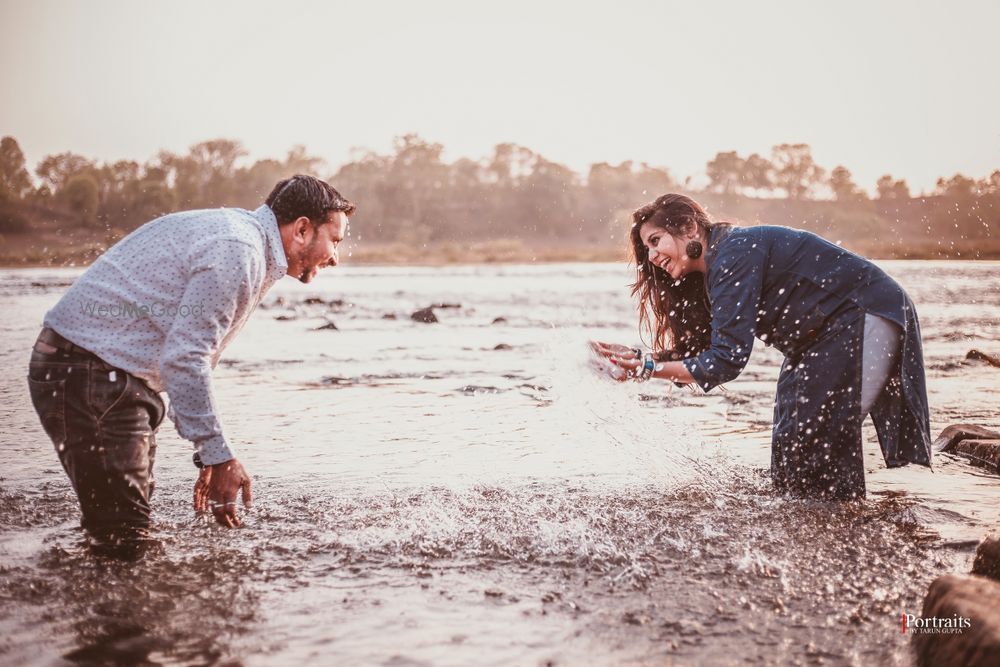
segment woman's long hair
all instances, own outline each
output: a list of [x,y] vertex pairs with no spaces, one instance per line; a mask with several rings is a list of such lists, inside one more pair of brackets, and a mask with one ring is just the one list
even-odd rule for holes
[[712,222],[703,208],[691,198],[678,194],[667,194],[633,211],[630,242],[637,280],[631,285],[631,292],[639,301],[640,334],[647,333],[651,336],[650,346],[661,360],[677,360],[696,355],[710,346],[711,320],[703,273],[691,273],[676,281],[664,270],[649,261],[649,253],[640,236],[640,229],[647,222],[678,238],[691,231],[693,225],[707,237],[711,229],[729,224]]

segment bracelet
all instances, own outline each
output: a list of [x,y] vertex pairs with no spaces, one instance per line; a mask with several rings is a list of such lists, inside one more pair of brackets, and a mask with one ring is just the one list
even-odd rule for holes
[[643,366],[639,371],[636,377],[636,382],[647,382],[651,377],[655,368],[655,363],[652,354],[646,354],[644,360]]

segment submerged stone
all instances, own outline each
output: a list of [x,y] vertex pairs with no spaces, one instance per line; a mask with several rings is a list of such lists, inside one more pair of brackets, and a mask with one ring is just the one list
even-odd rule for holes
[[968,439],[961,441],[955,445],[953,452],[968,459],[971,464],[987,469],[996,474],[1000,474],[1000,439],[985,440],[981,439]]
[[993,431],[980,426],[969,424],[953,424],[945,428],[934,442],[933,447],[934,451],[947,452],[952,451],[960,441],[968,439],[1000,439],[1000,432]]
[[965,358],[968,359],[983,361],[992,366],[996,367],[1000,367],[1000,358],[980,351],[972,348],[967,354]]
[[972,573],[978,575],[987,577],[1000,582],[1000,539],[996,538],[987,538],[979,545],[973,565]]
[[432,306],[415,311],[411,315],[411,319],[418,322],[425,323],[436,323],[439,321],[433,310]]

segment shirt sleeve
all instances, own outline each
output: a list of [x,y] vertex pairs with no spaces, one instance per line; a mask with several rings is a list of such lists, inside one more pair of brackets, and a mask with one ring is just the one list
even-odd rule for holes
[[718,267],[712,273],[708,288],[711,305],[711,345],[707,351],[682,361],[697,383],[706,391],[736,378],[746,366],[752,349],[757,327],[757,317],[761,296],[766,255],[760,248],[741,243],[724,257],[717,257]]
[[213,465],[235,458],[235,452],[223,436],[213,394],[211,380],[212,360],[226,334],[253,306],[254,283],[260,258],[253,246],[237,240],[215,239],[194,253],[187,285],[181,301],[183,315],[177,315],[167,336],[160,361],[160,370],[172,407],[175,426],[182,437],[194,443],[204,465]]

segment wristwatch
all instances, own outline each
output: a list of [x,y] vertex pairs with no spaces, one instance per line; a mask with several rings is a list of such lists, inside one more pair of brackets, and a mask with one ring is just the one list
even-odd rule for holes
[[205,467],[201,459],[199,452],[195,452],[192,457],[193,463],[196,467],[200,469]]

